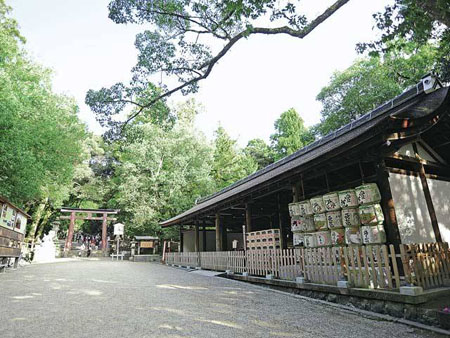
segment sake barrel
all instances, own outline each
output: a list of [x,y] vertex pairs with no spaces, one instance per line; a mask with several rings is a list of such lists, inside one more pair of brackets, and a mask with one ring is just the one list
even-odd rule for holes
[[315,214],[319,214],[325,212],[325,207],[324,205],[322,196],[319,196],[315,197],[310,199],[310,200],[312,211]]
[[377,185],[375,183],[372,183],[363,185],[360,186],[355,188],[355,190],[358,200],[358,204],[363,205],[377,203],[381,201],[381,197],[380,192]]
[[307,216],[301,217],[300,215],[299,219],[299,223],[301,231],[306,232],[310,232],[315,231],[315,227],[314,220],[313,216]]
[[301,227],[300,216],[292,216],[291,221],[291,231],[293,232],[297,232],[304,231]]
[[363,244],[378,244],[385,243],[386,239],[386,237],[384,229],[382,225],[370,225],[368,226],[362,226],[361,229],[361,236]]
[[345,245],[345,229],[341,228],[342,229],[334,229],[330,230],[331,238],[331,242],[333,246],[340,246]]
[[342,219],[342,223],[344,227],[356,227],[360,225],[359,211],[358,208],[346,208],[348,209],[344,209],[341,211]]
[[318,231],[324,231],[328,229],[327,224],[327,220],[325,212],[320,214],[315,214],[314,217],[314,221],[315,229]]
[[327,225],[328,228],[330,229],[341,228],[342,226],[342,219],[341,212],[339,211],[331,211],[326,213]]
[[320,231],[315,233],[317,244],[318,247],[324,247],[331,246],[331,235],[330,231]]
[[295,216],[295,203],[291,203],[289,204],[288,205],[289,214],[292,218],[292,216]]
[[381,206],[378,204],[375,204],[371,205],[361,205],[359,208],[359,212],[360,222],[364,225],[371,225],[382,224],[384,220],[384,217]]
[[306,216],[313,215],[313,213],[309,199],[304,201],[298,202],[299,214],[302,216]]
[[359,204],[358,199],[356,193],[354,189],[350,189],[348,190],[338,191],[339,200],[341,208],[346,208],[357,207]]
[[324,195],[322,196],[326,212],[327,211],[333,211],[340,210],[340,207],[339,196],[337,192],[332,192]]
[[305,233],[304,236],[304,246],[307,248],[312,248],[317,247],[316,237],[314,233]]
[[346,228],[345,229],[345,242],[347,245],[354,244],[361,244],[361,240],[360,229],[359,227],[348,227]]
[[304,244],[304,234],[302,233],[294,233],[293,236],[293,245],[296,246],[303,246]]

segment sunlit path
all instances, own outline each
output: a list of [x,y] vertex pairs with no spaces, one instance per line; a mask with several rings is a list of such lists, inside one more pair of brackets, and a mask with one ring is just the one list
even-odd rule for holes
[[368,319],[352,313],[321,305],[289,296],[285,296],[247,284],[168,267],[158,264],[86,260],[63,263],[33,265],[0,275],[0,298],[2,302],[0,309],[0,327],[1,337],[165,337],[367,337],[436,337],[432,333],[421,331],[399,324]]

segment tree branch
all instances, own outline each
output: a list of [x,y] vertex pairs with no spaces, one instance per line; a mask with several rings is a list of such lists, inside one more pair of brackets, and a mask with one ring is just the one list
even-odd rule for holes
[[242,31],[231,38],[218,54],[197,68],[198,73],[206,68],[204,73],[164,93],[153,99],[146,104],[141,106],[138,110],[127,119],[122,126],[121,130],[123,130],[127,124],[140,114],[145,108],[148,108],[158,101],[167,97],[173,94],[208,77],[216,63],[223,57],[224,57],[236,42],[245,37],[256,34],[274,35],[279,34],[286,34],[301,39],[305,37],[310,33],[318,26],[331,16],[350,0],[337,0],[335,3],[325,10],[322,14],[318,16],[301,30],[296,30],[287,26],[272,28],[258,27],[252,28],[248,31]]

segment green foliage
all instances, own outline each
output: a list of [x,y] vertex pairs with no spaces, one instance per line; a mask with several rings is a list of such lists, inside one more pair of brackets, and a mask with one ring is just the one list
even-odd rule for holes
[[278,160],[295,152],[315,140],[314,137],[305,125],[303,120],[295,109],[291,108],[285,112],[276,120],[274,125],[275,133],[271,135],[272,148],[275,150],[275,159]]
[[383,13],[376,13],[373,15],[376,22],[376,26],[381,32],[381,36],[379,40],[367,43],[358,44],[357,48],[359,52],[370,51],[372,55],[389,52],[397,47],[390,43],[395,40],[399,40],[405,43],[412,42],[418,45],[425,45],[431,41],[439,45],[437,56],[437,60],[434,69],[444,81],[450,82],[450,0],[444,0],[423,1],[411,0],[395,0],[393,4],[386,6]]
[[117,155],[118,161],[114,166],[114,194],[108,203],[112,207],[121,209],[120,220],[127,225],[127,232],[135,234],[151,234],[165,236],[157,222],[171,217],[191,207],[197,198],[211,193],[215,187],[210,175],[212,164],[212,149],[198,132],[182,123],[175,124],[174,128],[169,131],[151,123],[133,125],[127,133],[132,132],[133,136],[124,143]]
[[85,134],[85,126],[77,119],[77,108],[73,100],[53,93],[50,84],[50,72],[33,63],[27,56],[21,44],[24,40],[19,33],[16,22],[8,17],[9,8],[0,0],[0,127],[2,134],[0,141],[0,194],[20,204],[49,197],[56,205],[68,196],[68,190],[73,174],[73,167],[80,161],[81,141]]
[[275,156],[274,152],[270,147],[264,140],[260,139],[253,139],[248,142],[247,146],[243,150],[244,154],[249,157],[253,159],[253,160],[257,165],[257,170],[261,169],[274,162],[275,160]]
[[[86,102],[96,114],[97,118],[102,125],[110,128],[106,135],[110,139],[120,138],[123,127],[114,117],[121,112],[129,105],[135,106],[136,110],[129,116],[127,122],[140,114],[145,115],[147,109],[160,100],[166,98],[177,91],[185,94],[195,93],[199,87],[198,82],[208,77],[215,65],[240,40],[255,34],[275,35],[284,34],[297,38],[303,38],[350,0],[337,0],[322,13],[312,20],[308,20],[298,7],[298,0],[280,2],[276,0],[222,0],[218,1],[208,0],[157,0],[147,1],[125,0],[112,0],[109,5],[109,18],[117,24],[143,24],[147,29],[136,36],[135,46],[138,52],[138,62],[132,70],[132,78],[128,84],[118,83],[108,88],[87,91]],[[156,74],[170,83],[178,83],[169,89],[165,83],[158,84],[161,90],[156,90],[149,80]],[[266,27],[258,25],[270,22]]]
[[328,85],[321,90],[316,99],[322,103],[322,118],[321,123],[314,127],[314,132],[319,136],[323,136],[337,129],[401,93],[407,87],[415,84],[428,72],[432,70],[437,61],[438,55],[438,49],[435,45],[427,44],[419,47],[414,43],[402,41],[391,42],[391,49],[382,57],[377,55],[357,60],[346,70],[334,73]]
[[230,137],[222,126],[219,126],[215,132],[214,151],[214,157],[212,172],[212,176],[216,184],[217,189],[221,189],[252,173],[257,169],[257,165],[252,158],[247,156],[237,148],[236,141]]

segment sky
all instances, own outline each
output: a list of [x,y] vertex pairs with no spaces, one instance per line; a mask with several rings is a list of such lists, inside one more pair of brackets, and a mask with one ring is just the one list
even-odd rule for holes
[[[306,125],[310,126],[320,121],[321,104],[314,99],[322,88],[328,83],[333,72],[347,68],[358,56],[355,50],[356,43],[373,40],[376,36],[372,14],[383,9],[388,2],[384,0],[351,0],[347,4],[305,38],[301,39],[285,36],[253,36],[237,43],[213,70],[209,77],[200,83],[200,91],[193,97],[206,108],[197,118],[197,126],[210,139],[220,123],[241,146],[245,146],[250,139],[261,138],[267,141],[274,131],[273,124],[280,114],[292,107],[296,109],[305,121]],[[53,82],[54,90],[74,97],[80,107],[80,119],[85,121],[91,131],[98,134],[102,131],[89,107],[83,103],[87,90],[108,87],[117,82],[129,82],[131,68],[135,65],[137,53],[134,47],[135,35],[147,27],[135,25],[118,25],[108,19],[107,0],[5,0],[13,9],[12,16],[17,19],[22,34],[27,40],[25,48],[36,61],[54,71]],[[320,12],[333,1],[303,0],[302,7],[312,17]],[[170,105],[187,99],[179,94],[169,98]]]

